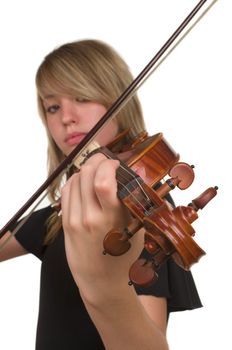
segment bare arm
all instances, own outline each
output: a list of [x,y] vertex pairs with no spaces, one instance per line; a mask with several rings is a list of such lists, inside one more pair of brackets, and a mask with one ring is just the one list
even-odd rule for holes
[[16,257],[27,254],[28,253],[21,245],[17,240],[15,237],[11,237],[10,239],[5,246],[1,249],[1,244],[11,235],[10,232],[7,232],[0,240],[0,262]]
[[166,332],[166,300],[163,298],[159,298],[148,296],[137,297],[131,289],[130,293],[118,296],[118,299],[106,300],[101,306],[91,305],[87,302],[85,304],[90,316],[95,324],[101,336],[107,350],[119,350],[123,349],[130,350],[168,350],[168,346],[165,334]]
[[132,243],[131,249],[125,254],[119,257],[106,256],[102,254],[103,247],[102,243],[105,235],[111,227],[123,227],[128,219],[128,214],[117,197],[117,184],[114,176],[117,165],[114,161],[101,159],[102,156],[97,154],[88,160],[79,173],[72,176],[62,190],[62,216],[65,238],[65,246],[67,259],[71,272],[78,287],[87,310],[95,325],[102,339],[107,350],[167,350],[168,346],[165,334],[166,328],[166,302],[165,298],[159,298],[142,296],[138,297],[133,287],[128,285],[128,272],[131,265],[139,255],[143,247],[144,233],[143,229],[131,239]]

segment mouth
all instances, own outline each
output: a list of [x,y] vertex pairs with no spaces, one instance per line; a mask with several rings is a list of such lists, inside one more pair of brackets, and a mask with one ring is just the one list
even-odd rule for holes
[[86,133],[72,133],[68,135],[65,139],[65,143],[69,145],[70,146],[76,145],[80,143],[84,138],[86,135]]

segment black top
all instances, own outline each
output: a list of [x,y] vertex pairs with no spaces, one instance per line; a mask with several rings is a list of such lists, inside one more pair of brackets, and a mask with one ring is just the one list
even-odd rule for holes
[[[51,245],[44,246],[43,241],[46,231],[45,222],[52,212],[52,207],[46,207],[33,213],[29,219],[17,233],[16,238],[27,251],[32,253],[42,261],[39,312],[36,343],[36,350],[99,350],[104,349],[101,339],[85,308],[76,285],[69,269],[66,258],[64,244],[64,235],[62,230]],[[191,274],[178,267],[171,259],[161,267],[159,271],[159,279],[155,284],[147,288],[135,288],[138,294],[152,295],[160,297],[166,297],[168,304],[168,312],[184,310],[197,308],[202,306]]]

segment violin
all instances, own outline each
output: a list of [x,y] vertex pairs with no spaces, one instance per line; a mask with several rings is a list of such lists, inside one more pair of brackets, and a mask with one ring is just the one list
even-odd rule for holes
[[[147,286],[156,281],[158,277],[157,271],[166,260],[171,258],[182,268],[187,270],[206,253],[197,244],[193,238],[195,232],[191,224],[198,218],[198,210],[203,209],[210,200],[216,196],[218,187],[210,187],[186,206],[174,207],[165,200],[165,196],[176,187],[182,190],[187,189],[192,183],[194,179],[193,166],[183,162],[179,162],[179,156],[160,133],[150,137],[145,133],[133,144],[129,150],[118,153],[116,157],[109,150],[110,146],[99,150],[109,158],[116,158],[121,161],[117,174],[118,190],[118,196],[132,214],[134,219],[130,225],[122,230],[112,229],[106,236],[103,243],[104,252],[117,257],[127,252],[131,246],[130,239],[142,226],[145,230],[144,237],[144,247],[150,255],[149,259],[138,259],[131,267],[129,273],[130,283],[142,286]],[[135,173],[139,169],[145,169],[145,175],[143,179]],[[164,181],[166,175],[170,176]]]
[[[131,267],[129,273],[130,283],[145,286],[156,281],[158,276],[157,270],[167,259],[171,258],[181,267],[187,270],[202,257],[205,253],[193,239],[195,231],[191,225],[198,217],[197,211],[205,206],[217,193],[217,187],[210,187],[198,197],[193,200],[186,206],[173,207],[165,198],[171,190],[177,187],[182,190],[188,188],[192,183],[194,179],[193,167],[183,162],[179,162],[179,156],[164,138],[162,133],[149,137],[146,132],[138,136],[135,141],[125,147],[122,141],[127,131],[120,135],[108,146],[93,151],[89,150],[91,143],[107,122],[113,118],[133,95],[138,88],[148,76],[157,63],[204,4],[208,0],[201,0],[138,76],[115,102],[86,136],[19,210],[0,231],[0,239],[15,224],[40,196],[45,197],[49,186],[59,175],[69,171],[77,162],[77,158],[83,155],[85,159],[95,152],[102,152],[106,157],[119,159],[120,165],[116,175],[118,186],[118,196],[130,212],[133,219],[129,225],[122,230],[114,227],[106,236],[103,243],[104,254],[109,254],[116,256],[126,253],[130,247],[130,239],[142,226],[145,230],[144,239],[144,247],[150,256],[149,260],[139,259]],[[13,231],[11,236],[15,235],[37,206],[38,202],[27,216],[23,218]],[[137,173],[140,168],[145,170],[145,176],[143,180]],[[8,242],[4,241],[0,249]]]

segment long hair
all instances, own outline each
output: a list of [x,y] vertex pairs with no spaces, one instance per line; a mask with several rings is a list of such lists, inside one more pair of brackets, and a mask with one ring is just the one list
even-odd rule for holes
[[[47,55],[39,67],[36,76],[36,82],[38,105],[39,113],[47,131],[48,141],[48,157],[47,161],[48,169],[48,175],[50,175],[65,157],[65,156],[57,146],[49,133],[47,126],[46,116],[43,104],[43,98],[47,95],[64,95],[77,97],[84,100],[95,101],[103,105],[108,109],[113,103],[125,90],[132,81],[133,78],[127,65],[114,49],[109,45],[98,40],[83,40],[65,44],[57,48]],[[137,96],[135,94],[118,114],[115,118],[119,128],[119,132],[129,128],[128,138],[133,140],[140,133],[145,130],[145,126],[140,103]],[[46,237],[46,242],[52,240],[61,227],[61,220],[54,215],[49,218],[48,225],[48,233]],[[60,196],[60,189],[64,178],[59,175],[49,188],[49,199],[53,202],[57,200]]]

